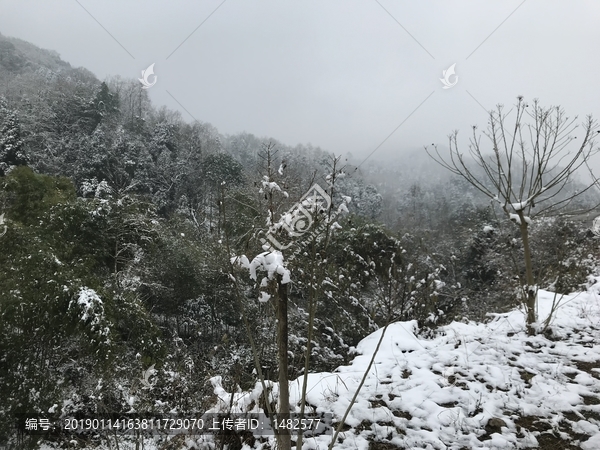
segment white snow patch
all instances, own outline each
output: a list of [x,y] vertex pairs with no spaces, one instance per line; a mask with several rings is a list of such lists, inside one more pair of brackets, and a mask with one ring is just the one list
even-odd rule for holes
[[231,258],[231,262],[249,270],[251,279],[257,281],[257,270],[266,271],[268,280],[272,279],[277,275],[282,275],[281,284],[288,284],[291,280],[289,270],[285,268],[282,252],[274,250],[276,251],[267,251],[258,255],[250,262],[245,255],[238,256]]
[[258,300],[263,303],[268,301],[269,299],[270,301],[271,296],[267,293],[261,290],[260,295]]
[[515,211],[521,211],[528,207],[529,205],[529,199],[521,202],[512,203],[511,206]]
[[586,441],[582,443],[581,443],[580,447],[584,450],[596,450],[600,449],[600,434],[596,434],[596,435],[592,437]]
[[[80,306],[82,311],[81,318],[82,321],[86,321],[93,316],[97,321],[98,319],[97,313],[96,315],[94,310],[101,309],[103,313],[103,303],[101,299],[96,292],[92,289],[83,286],[80,290],[76,300],[76,304]],[[72,307],[74,303],[73,299],[70,303],[69,307]]]

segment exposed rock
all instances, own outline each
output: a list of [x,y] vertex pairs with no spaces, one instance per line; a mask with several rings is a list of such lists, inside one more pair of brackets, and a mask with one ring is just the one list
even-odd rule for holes
[[488,430],[492,432],[500,432],[502,427],[507,427],[507,425],[505,421],[499,418],[491,418],[488,422],[486,426],[486,430]]

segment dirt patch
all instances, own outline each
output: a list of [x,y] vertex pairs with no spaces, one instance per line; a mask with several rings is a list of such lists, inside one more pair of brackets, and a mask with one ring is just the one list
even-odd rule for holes
[[525,370],[519,370],[519,373],[522,380],[525,381],[526,385],[526,386],[531,387],[531,379],[537,374],[534,374]]
[[368,450],[388,450],[405,449],[405,447],[399,447],[396,445],[388,442],[376,441],[373,441],[369,442]]
[[451,401],[453,402],[440,403],[438,404],[440,407],[447,408],[452,408],[458,405],[458,402],[456,401]]
[[576,422],[580,420],[581,420],[580,416],[573,412],[567,411],[562,413],[564,418],[571,421]]
[[369,402],[372,408],[385,407],[387,407],[387,405],[385,401],[381,399],[377,399],[375,400],[369,400]]
[[585,405],[596,405],[600,404],[600,399],[596,396],[583,396],[582,394],[583,401]]
[[540,421],[540,418],[536,416],[521,416],[513,422],[517,427],[517,431],[521,427],[531,432],[536,431],[541,432],[551,430],[552,426],[547,423]]
[[577,368],[578,369],[589,374],[593,377],[597,379],[600,379],[600,372],[596,370],[591,370],[594,369],[600,369],[600,361],[591,362],[575,361],[574,361]]
[[[522,432],[526,430],[533,433],[538,441],[538,446],[534,449],[543,450],[580,450],[580,447],[570,443],[576,441],[585,441],[590,437],[573,431],[572,423],[580,420],[579,416],[572,412],[562,413],[566,417],[559,422],[558,430],[553,429],[551,425],[542,420],[542,418],[534,416],[520,416],[514,422],[517,427],[518,432],[517,436],[521,438],[526,435]],[[565,440],[561,438],[559,431],[569,435],[569,439]]]
[[592,410],[586,409],[580,409],[579,411],[583,416],[585,419],[589,421],[594,420],[600,422],[600,413],[597,412]]
[[536,437],[539,445],[536,449],[551,450],[579,450],[582,449],[578,446],[573,445],[564,440],[556,434],[550,433],[544,433],[537,436]]
[[568,434],[572,440],[576,440],[583,441],[587,440],[590,436],[573,431],[573,422],[576,422],[581,419],[577,418],[577,419],[571,422],[562,419],[559,423],[559,429],[564,432]]
[[396,410],[392,412],[393,415],[397,417],[402,418],[409,420],[410,420],[414,417],[408,412],[399,410]]

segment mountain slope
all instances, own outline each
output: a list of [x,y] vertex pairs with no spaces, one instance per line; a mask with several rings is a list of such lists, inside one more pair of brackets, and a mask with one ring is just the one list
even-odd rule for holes
[[[436,338],[419,336],[416,321],[394,323],[388,327],[366,381],[346,421],[335,448],[360,449],[507,449],[527,448],[600,449],[600,295],[595,285],[586,292],[556,297],[559,307],[546,335],[527,336],[523,313],[517,310],[504,314],[495,314],[489,323],[453,323],[439,329]],[[360,342],[356,349],[359,354],[349,366],[339,367],[335,372],[310,374],[307,401],[317,413],[332,413],[337,420],[343,416],[376,348],[382,333],[381,329]],[[235,394],[234,402],[240,412],[257,403],[261,388],[258,384],[255,391]],[[546,319],[556,296],[551,292],[539,291],[539,318]],[[310,448],[327,448],[332,436],[323,435],[305,442]],[[298,404],[302,383],[301,377],[291,383],[291,404]],[[225,393],[215,378],[219,404],[229,405],[230,395]],[[255,405],[253,412],[260,412]]]

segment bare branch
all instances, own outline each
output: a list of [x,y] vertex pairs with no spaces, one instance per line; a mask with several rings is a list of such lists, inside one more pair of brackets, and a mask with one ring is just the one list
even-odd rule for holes
[[[506,125],[510,111],[506,115],[501,104],[489,113],[487,130],[481,133],[489,139],[491,146],[486,154],[481,145],[481,137],[473,126],[473,135],[469,141],[469,160],[459,151],[457,131],[449,136],[449,158],[442,157],[435,146],[435,157],[426,149],[429,156],[452,173],[464,179],[484,195],[498,202],[504,212],[519,228],[523,245],[526,274],[527,317],[528,331],[532,333],[535,320],[535,299],[536,285],[532,267],[532,254],[530,249],[528,228],[531,218],[545,214],[557,213],[571,207],[576,199],[599,186],[599,179],[594,176],[588,161],[598,150],[595,146],[595,137],[599,131],[597,122],[589,115],[582,124],[583,132],[579,146],[573,146],[575,139],[574,133],[578,128],[577,117],[569,118],[561,107],[542,107],[536,99],[530,108],[520,96],[516,105],[513,133],[509,133]],[[569,189],[577,174],[585,165],[593,179],[574,192]],[[595,209],[599,204],[589,209]]]

